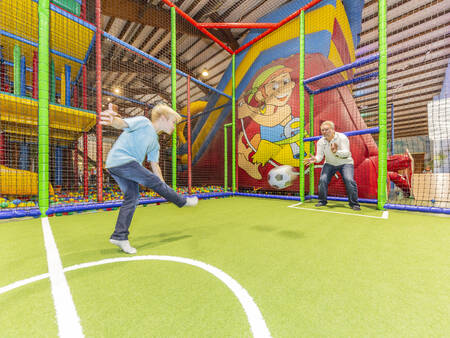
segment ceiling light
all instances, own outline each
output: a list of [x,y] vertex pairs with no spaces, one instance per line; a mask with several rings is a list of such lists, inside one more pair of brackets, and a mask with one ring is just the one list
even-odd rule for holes
[[117,88],[113,91],[118,94],[120,93],[120,89],[118,88]]
[[201,76],[207,77],[209,74],[207,70],[205,70],[207,69],[203,70],[201,74],[203,75]]

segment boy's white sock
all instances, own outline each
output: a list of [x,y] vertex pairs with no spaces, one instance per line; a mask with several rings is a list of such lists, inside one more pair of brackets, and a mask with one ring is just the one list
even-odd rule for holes
[[194,197],[188,197],[186,198],[186,202],[185,206],[193,207],[197,205],[198,203],[198,197],[196,196],[192,196]]
[[132,247],[130,245],[128,240],[120,240],[110,239],[110,243],[111,243],[117,246],[124,252],[130,254],[134,254],[137,252],[136,248]]

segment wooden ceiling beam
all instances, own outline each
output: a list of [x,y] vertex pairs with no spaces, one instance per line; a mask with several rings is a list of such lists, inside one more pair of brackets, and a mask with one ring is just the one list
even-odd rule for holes
[[[165,9],[154,6],[147,3],[141,3],[131,0],[102,0],[102,14],[112,17],[121,19],[130,22],[134,22],[149,26],[160,28],[170,32],[171,26],[171,20],[170,11]],[[209,37],[196,28],[186,20],[180,16],[178,16],[177,25],[177,31],[186,34],[193,36],[197,36],[201,38],[209,39]],[[238,43],[230,34],[226,34],[221,30],[210,30],[211,34],[215,35],[220,40],[224,42],[234,49],[238,47]]]
[[[412,95],[399,98],[395,97],[395,101],[391,98],[388,100],[387,105],[388,105],[387,109],[389,110],[390,108],[390,104],[394,104],[394,112],[396,107],[398,107],[397,108],[401,106],[404,107],[409,105],[407,104],[412,104],[416,101],[412,101],[416,98],[420,98],[420,101],[427,102],[432,101],[434,96],[439,95],[440,91],[440,88],[439,90],[435,90],[428,93],[423,94],[418,97],[418,95]],[[378,98],[376,97],[369,100],[371,101],[360,102],[356,103],[361,107],[364,107],[369,106],[369,107],[378,105]],[[412,100],[409,103],[408,100]]]
[[[442,86],[445,74],[443,72],[442,76],[433,76],[428,77],[416,78],[416,80],[408,82],[394,84],[390,81],[387,90],[388,95],[398,95],[404,93],[408,93],[408,92],[416,90],[417,87],[413,85],[422,84],[421,88],[428,88],[438,86]],[[378,83],[376,85],[364,87],[365,88],[360,90],[378,89]],[[402,91],[399,90],[401,87]]]
[[428,136],[428,129],[419,129],[417,130],[411,130],[397,133],[396,131],[394,134],[394,139],[406,137],[421,136],[425,135]]
[[[414,70],[418,70],[425,67],[431,67],[435,68],[447,64],[446,60],[447,61],[450,56],[450,47],[445,47],[445,48],[438,50],[442,53],[434,53],[429,55],[435,55],[431,58],[425,58],[424,53],[415,55],[395,61],[392,60],[390,61],[388,56],[388,76],[398,75],[402,73],[408,75]],[[374,72],[378,71],[377,65],[370,68],[361,68],[359,72],[355,73],[354,77],[358,77]]]
[[[394,113],[394,122],[408,119],[423,118],[423,117],[427,118],[428,114],[426,108],[425,109],[421,109],[413,110],[410,112],[404,113],[402,114]],[[378,113],[376,113],[372,115],[363,115],[363,119],[368,123],[371,121],[378,121]],[[388,109],[387,118],[390,122],[391,119],[391,115],[389,110]]]
[[[431,90],[429,86],[421,86],[423,87],[418,87],[411,90],[403,91],[399,91],[395,93],[388,93],[388,101],[392,102],[392,98],[394,95],[396,100],[401,100],[417,98],[418,96],[423,97],[429,96],[431,100],[431,98],[435,95],[439,94],[442,86],[434,86]],[[363,103],[367,105],[372,104],[378,104],[378,96],[375,92],[373,95],[362,97],[357,99],[356,103],[359,105],[363,104]],[[407,94],[413,93],[417,92],[419,93],[405,96],[401,96],[401,94]]]
[[[102,14],[108,16],[121,19],[127,21],[139,23],[145,25],[164,29],[170,32],[171,24],[170,10],[162,9],[152,5],[141,3],[131,0],[102,0]],[[204,34],[197,30],[192,29],[192,25],[183,20],[183,21],[177,23],[177,30],[183,33],[196,36],[206,37]]]
[[[419,127],[428,127],[428,121],[427,119],[425,120],[417,120],[413,123],[410,121],[405,121],[399,122],[394,124],[394,130],[405,128],[406,129],[411,129]],[[369,129],[370,128],[378,126],[378,123],[368,123],[367,125]],[[390,123],[388,123],[387,126],[390,126]]]

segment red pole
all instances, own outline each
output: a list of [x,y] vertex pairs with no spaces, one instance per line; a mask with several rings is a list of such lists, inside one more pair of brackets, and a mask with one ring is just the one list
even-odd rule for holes
[[6,73],[6,68],[4,63],[2,62],[0,62],[0,90],[2,91],[6,91],[5,85],[6,83],[5,79]]
[[39,52],[35,51],[33,53],[33,63],[32,82],[32,96],[34,99],[38,99],[38,53]]
[[204,28],[199,26],[199,24],[193,19],[179,8],[170,1],[168,0],[161,0],[169,6],[175,8],[178,13],[197,28],[202,32],[209,37],[227,51],[231,54],[235,53],[227,46],[208,31]]
[[78,163],[78,140],[76,140],[74,144],[73,158],[74,168],[74,186],[76,190],[77,191],[78,191],[79,183]]
[[84,132],[83,135],[83,163],[83,177],[84,197],[86,198],[88,197],[88,193],[89,191],[88,186],[89,182],[88,181],[89,177],[88,168],[88,137],[87,132]]
[[5,160],[6,146],[5,137],[4,133],[0,132],[0,165],[5,165]]
[[[83,177],[84,197],[87,198],[88,196],[88,159],[88,137],[87,132],[83,132]],[[82,76],[82,108],[87,110],[87,72],[86,65],[83,65]]]
[[83,71],[82,76],[83,76],[82,83],[82,107],[87,110],[87,70],[86,65],[83,65],[82,67]]
[[191,105],[190,86],[191,78],[189,75],[187,78],[187,117],[188,139],[187,138],[188,145],[188,194],[191,194],[192,188],[192,173],[191,152],[191,118],[190,103]]
[[86,20],[86,0],[82,0],[80,15],[81,18],[85,20]]
[[209,28],[225,29],[226,28],[230,29],[237,28],[247,28],[251,29],[272,28],[276,27],[279,23],[232,23],[225,22],[221,23],[198,23],[198,27]]
[[96,10],[95,8],[96,16],[96,101],[97,123],[96,127],[97,145],[97,202],[103,202],[103,163],[102,140],[102,127],[99,122],[102,108],[102,92],[101,69],[102,65],[101,54],[101,40],[102,36],[101,23],[101,0],[96,0]]
[[281,21],[275,26],[274,27],[269,29],[263,33],[247,43],[239,48],[235,51],[235,54],[237,54],[248,47],[254,43],[258,41],[272,32],[286,23],[298,16],[303,11],[305,11],[322,1],[323,0],[313,0],[308,4],[304,6]]

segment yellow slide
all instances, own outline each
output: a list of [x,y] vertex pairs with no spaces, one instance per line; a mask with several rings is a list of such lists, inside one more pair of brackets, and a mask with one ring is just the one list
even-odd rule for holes
[[[191,117],[195,116],[197,114],[203,112],[206,107],[208,102],[206,101],[196,101],[191,103],[190,108]],[[187,124],[187,120],[183,122],[178,124],[177,127],[177,136],[180,141],[183,145],[187,143],[187,141],[184,135],[184,130]],[[180,159],[182,164],[187,164],[187,154],[183,154]],[[180,112],[183,116],[187,116],[187,106],[180,111]]]
[[[9,168],[4,166],[0,165],[0,194],[5,195],[13,195],[17,196],[30,195],[38,195],[38,174],[33,172],[22,170]],[[53,185],[49,184],[49,191],[50,195],[54,195]]]

